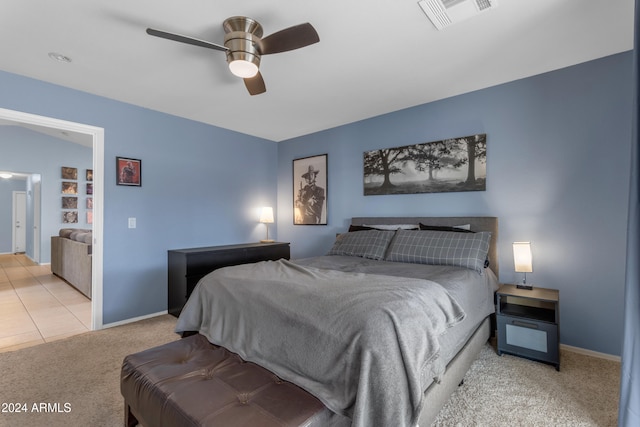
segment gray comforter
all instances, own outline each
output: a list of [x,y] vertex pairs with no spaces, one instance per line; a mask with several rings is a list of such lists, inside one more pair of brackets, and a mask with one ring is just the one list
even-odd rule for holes
[[214,343],[220,345],[302,387],[317,397],[331,410],[351,418],[353,426],[415,426],[421,408],[424,388],[444,370],[444,362],[440,362],[438,337],[448,328],[461,321],[465,315],[462,309],[443,287],[429,280],[338,271],[299,265],[285,260],[256,263],[216,270],[201,280],[183,310],[175,332],[198,331]]

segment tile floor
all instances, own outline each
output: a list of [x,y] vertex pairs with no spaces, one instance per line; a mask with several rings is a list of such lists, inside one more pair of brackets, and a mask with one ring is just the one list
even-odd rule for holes
[[49,265],[38,265],[22,254],[0,254],[0,352],[10,351],[60,339],[89,331],[91,326],[91,301],[70,285],[51,273]]

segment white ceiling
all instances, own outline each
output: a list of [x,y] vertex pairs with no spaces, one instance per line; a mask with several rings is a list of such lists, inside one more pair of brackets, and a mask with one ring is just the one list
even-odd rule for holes
[[[0,70],[22,75],[271,140],[279,141],[564,67],[633,49],[633,0],[499,0],[498,8],[438,32],[414,0],[327,1],[285,0],[266,2],[262,0],[56,0],[1,0],[0,11]],[[262,57],[261,71],[267,86],[267,93],[250,97],[241,80],[228,72],[224,53],[149,36],[144,32],[148,26],[223,44],[222,20],[233,15],[249,16],[261,22],[266,35],[302,22],[310,22],[320,35],[320,42],[302,49]],[[52,51],[72,58],[72,63],[56,62],[47,56]]]
[[93,146],[93,139],[92,135],[53,128],[46,126],[14,121],[0,118],[0,126],[18,126],[53,137],[75,143],[92,148]]

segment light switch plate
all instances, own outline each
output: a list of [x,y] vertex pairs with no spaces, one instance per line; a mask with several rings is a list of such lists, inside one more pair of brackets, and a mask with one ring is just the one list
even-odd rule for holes
[[131,217],[129,218],[128,219],[128,228],[132,229],[136,228],[136,219],[135,217]]

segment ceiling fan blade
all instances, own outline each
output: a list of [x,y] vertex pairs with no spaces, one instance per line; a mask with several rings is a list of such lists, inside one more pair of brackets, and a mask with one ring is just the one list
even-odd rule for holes
[[257,95],[266,92],[266,87],[264,81],[260,72],[258,72],[254,77],[248,78],[243,79],[246,87],[250,94],[251,95]]
[[305,23],[281,30],[266,37],[261,40],[261,52],[263,55],[283,52],[301,48],[319,42],[319,37],[313,26],[309,23]]
[[229,49],[224,46],[187,36],[180,35],[163,31],[150,28],[146,29],[147,34],[158,37],[202,47],[208,48],[221,51],[226,51]]

